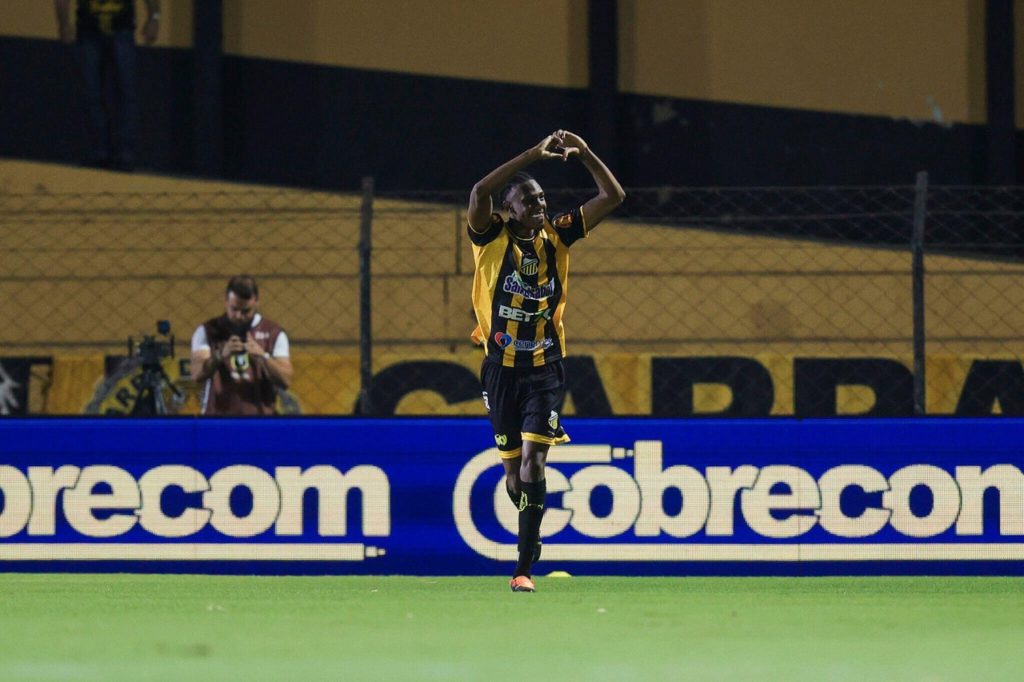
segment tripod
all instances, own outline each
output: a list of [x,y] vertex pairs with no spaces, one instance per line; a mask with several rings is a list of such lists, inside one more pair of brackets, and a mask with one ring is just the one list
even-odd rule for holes
[[134,405],[130,413],[131,416],[161,416],[169,414],[163,395],[164,387],[168,388],[176,398],[183,398],[182,393],[174,385],[170,378],[166,373],[159,361],[151,363],[143,363],[141,373],[134,382],[139,392]]

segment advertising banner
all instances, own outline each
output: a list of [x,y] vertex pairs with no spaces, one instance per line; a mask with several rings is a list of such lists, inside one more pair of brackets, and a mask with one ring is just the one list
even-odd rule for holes
[[[912,356],[866,356],[852,351],[841,355],[794,355],[763,351],[746,355],[723,354],[683,355],[620,352],[572,355],[565,359],[567,399],[564,414],[581,417],[646,416],[677,418],[797,416],[802,417],[904,417],[914,415]],[[135,357],[57,355],[51,358],[0,358],[0,414],[24,414],[117,416],[131,414],[141,390],[142,366]],[[479,350],[443,354],[375,353],[370,395],[375,416],[484,416],[479,385],[481,355]],[[925,364],[927,409],[930,415],[973,417],[992,415],[1024,416],[1024,367],[1018,355],[928,355]],[[292,356],[296,377],[289,391],[279,396],[278,414],[358,416],[362,370],[358,354],[296,355]],[[164,394],[171,414],[192,416],[200,411],[200,387],[191,380],[188,355],[162,358],[162,366],[179,395]],[[26,361],[52,365],[45,382],[40,371],[34,380],[38,403],[29,411],[22,393],[30,383]]]
[[37,362],[46,360],[42,358],[26,357],[1,357],[0,362],[0,416],[25,415],[29,413],[29,388],[32,366]]
[[[194,419],[121,420],[85,419],[9,419],[0,421],[0,571],[93,571],[457,575],[505,575],[516,557],[517,511],[504,491],[504,474],[488,423],[480,419]],[[557,570],[586,575],[994,573],[1024,575],[1024,419],[739,419],[737,420],[576,419],[565,422],[573,442],[552,448],[548,459],[542,559],[536,574]]]

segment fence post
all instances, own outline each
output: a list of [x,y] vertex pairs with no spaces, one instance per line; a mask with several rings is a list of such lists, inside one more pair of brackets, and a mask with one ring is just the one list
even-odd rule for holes
[[372,327],[371,304],[371,269],[374,178],[369,176],[362,178],[362,194],[359,251],[360,307],[360,336],[359,340],[360,358],[360,376],[359,413],[363,415],[371,415],[375,412],[371,397],[372,371]]
[[912,238],[911,242],[912,252],[913,339],[914,373],[914,414],[920,416],[926,414],[925,377],[925,316],[924,293],[924,237],[927,209],[928,175],[926,171],[919,171],[916,178]]

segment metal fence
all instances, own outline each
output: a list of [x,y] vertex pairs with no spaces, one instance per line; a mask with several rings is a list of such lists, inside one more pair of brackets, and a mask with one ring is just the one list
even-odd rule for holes
[[[644,188],[628,190],[626,204],[573,249],[565,321],[569,354],[567,415],[801,415],[1024,414],[1024,306],[1018,293],[1024,283],[1024,191],[1016,188],[929,187],[924,175],[908,186],[844,188]],[[470,344],[473,260],[464,225],[465,193],[375,194],[370,180],[361,195],[282,191],[170,194],[0,195],[0,409],[6,413],[120,412],[132,403],[132,365],[125,360],[127,337],[151,334],[156,319],[169,319],[178,338],[168,371],[186,397],[172,408],[193,413],[197,388],[187,381],[188,338],[199,323],[221,312],[226,278],[244,271],[258,277],[263,313],[283,325],[291,338],[295,380],[280,409],[313,414],[484,414],[476,378],[482,354]],[[564,211],[585,200],[589,190],[548,192],[549,207]]]

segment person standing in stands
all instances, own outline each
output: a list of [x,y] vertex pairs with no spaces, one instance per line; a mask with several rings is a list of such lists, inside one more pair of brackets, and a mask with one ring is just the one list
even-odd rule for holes
[[[88,139],[88,152],[84,162],[87,166],[134,171],[138,138],[138,107],[136,73],[137,54],[134,32],[136,27],[135,0],[77,0],[74,24],[71,17],[71,0],[54,0],[60,40],[67,44],[75,43],[80,69],[82,95]],[[145,0],[146,16],[140,35],[147,46],[156,41],[159,32],[160,0]]]

